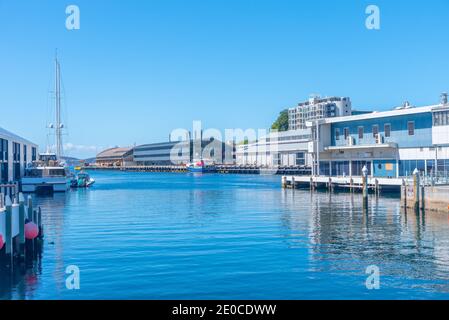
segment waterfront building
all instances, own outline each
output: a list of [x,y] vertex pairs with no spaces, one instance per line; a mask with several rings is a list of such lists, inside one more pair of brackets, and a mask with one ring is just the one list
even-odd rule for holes
[[308,144],[311,139],[311,128],[305,129],[291,130],[283,132],[272,132],[256,141],[245,144],[238,145],[236,149],[236,162],[240,165],[253,165],[265,167],[269,167],[286,166],[290,167],[299,166],[311,166],[311,156],[308,152]]
[[351,101],[349,97],[332,97],[320,98],[319,96],[313,95],[307,101],[299,103],[296,107],[289,108],[288,113],[288,122],[289,130],[306,129],[306,122],[326,118],[350,116],[352,113]]
[[121,147],[110,148],[103,151],[96,155],[96,165],[104,167],[120,167],[128,165],[133,165],[133,147],[128,147],[120,148]]
[[231,164],[235,163],[234,147],[230,144],[226,144],[216,139],[210,138],[211,139],[194,140],[172,141],[148,144],[137,146],[133,148],[133,158],[136,165],[185,165],[197,160],[202,159],[207,163],[212,163],[219,164],[226,163]]
[[308,128],[312,129],[313,140],[308,144],[313,157],[312,173],[327,176],[362,176],[361,170],[366,164],[370,176],[392,178],[410,176],[416,167],[423,174],[429,176],[448,175],[449,169],[449,105],[443,94],[441,104],[421,107],[412,107],[408,102],[403,106],[391,111],[379,112],[342,117],[330,118],[307,122]]
[[13,181],[19,181],[24,174],[27,165],[37,160],[37,155],[38,145],[8,131],[0,127],[0,183],[3,184]]

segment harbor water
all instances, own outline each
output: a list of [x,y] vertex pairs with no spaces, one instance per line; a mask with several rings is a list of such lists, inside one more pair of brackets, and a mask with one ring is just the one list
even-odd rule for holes
[[[17,270],[11,275],[2,274],[0,282],[0,299],[408,299],[449,299],[449,220],[447,214],[404,212],[397,197],[370,198],[368,208],[363,208],[361,194],[315,192],[280,189],[280,176],[239,175],[100,172],[90,173],[97,183],[90,190],[76,190],[47,197],[32,196],[37,206],[41,206],[45,231],[42,256],[38,263],[23,274]],[[80,270],[80,289],[71,291],[66,286],[66,268],[74,265]],[[379,288],[370,290],[366,285],[370,265],[379,269]]]

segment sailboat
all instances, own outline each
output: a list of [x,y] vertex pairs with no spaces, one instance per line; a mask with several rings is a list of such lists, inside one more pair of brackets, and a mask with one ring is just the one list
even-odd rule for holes
[[60,64],[56,55],[55,60],[55,124],[50,125],[49,128],[55,131],[55,138],[56,152],[54,153],[48,151],[45,153],[39,154],[39,158],[25,169],[25,174],[21,181],[22,189],[23,192],[49,193],[56,192],[65,192],[70,189],[71,177],[70,172],[61,160],[63,148],[62,147],[62,130],[64,126],[61,122],[61,87]]

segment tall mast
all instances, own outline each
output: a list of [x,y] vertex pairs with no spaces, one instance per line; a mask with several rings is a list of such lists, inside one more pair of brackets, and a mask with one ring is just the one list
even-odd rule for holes
[[56,95],[55,104],[55,117],[56,117],[55,121],[56,155],[59,160],[62,155],[62,143],[61,138],[62,134],[61,129],[62,131],[61,118],[61,105],[60,82],[60,67],[56,54],[55,59],[55,91]]

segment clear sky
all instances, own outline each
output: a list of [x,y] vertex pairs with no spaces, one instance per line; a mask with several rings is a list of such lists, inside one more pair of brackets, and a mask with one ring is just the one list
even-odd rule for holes
[[[350,96],[356,109],[387,110],[408,100],[415,105],[437,104],[440,92],[449,91],[449,0],[410,1],[400,0],[373,1],[227,0],[155,0],[140,1],[72,0],[0,0],[0,126],[36,142],[44,149],[47,143],[46,124],[49,120],[49,93],[52,89],[54,51],[58,48],[65,91],[64,105],[69,135],[63,138],[71,146],[65,151],[69,156],[88,157],[107,146],[140,144],[167,140],[168,134],[175,128],[191,128],[193,120],[201,120],[204,128],[268,128],[281,110],[307,98],[311,94]],[[368,30],[365,26],[365,9],[370,3],[380,7],[381,30]],[[81,29],[69,31],[65,28],[66,6],[74,4],[80,8]]]

